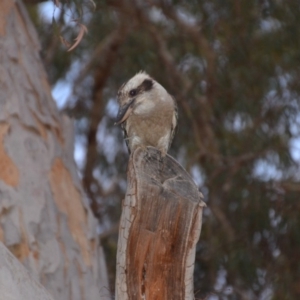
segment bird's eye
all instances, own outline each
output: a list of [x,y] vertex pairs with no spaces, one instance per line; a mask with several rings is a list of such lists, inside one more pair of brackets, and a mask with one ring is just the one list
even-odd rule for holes
[[136,89],[132,89],[129,93],[130,96],[135,96],[137,94],[137,90]]

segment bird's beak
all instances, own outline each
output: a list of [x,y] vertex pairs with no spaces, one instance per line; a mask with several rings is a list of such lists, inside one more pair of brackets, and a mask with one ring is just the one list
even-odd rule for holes
[[119,110],[114,124],[117,125],[121,124],[122,123],[128,118],[131,113],[133,109],[133,105],[135,101],[135,98],[134,98],[128,102],[128,103],[124,105],[119,107]]

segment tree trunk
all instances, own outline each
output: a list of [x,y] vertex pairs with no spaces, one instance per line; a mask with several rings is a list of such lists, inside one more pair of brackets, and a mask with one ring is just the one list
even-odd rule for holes
[[193,286],[193,277],[195,254],[195,247],[200,235],[202,219],[202,211],[204,204],[201,194],[191,178],[177,162],[169,156],[161,159],[159,151],[149,146],[147,150],[137,149],[130,158],[128,170],[128,186],[126,195],[123,205],[123,210],[121,220],[118,247],[116,291],[116,300],[139,300],[143,299],[156,300],[171,300],[194,299]]
[[31,278],[29,274],[25,269],[23,265],[11,254],[4,245],[0,241],[0,300],[20,300],[24,299],[37,300],[53,300],[49,293],[44,288]]
[[38,282],[45,286],[55,299],[109,299],[107,277],[103,252],[99,245],[96,231],[97,223],[92,214],[82,188],[73,159],[73,135],[71,121],[66,117],[60,115],[51,97],[51,91],[38,53],[39,45],[35,31],[22,4],[12,0],[1,0],[0,5],[0,239],[23,264]]

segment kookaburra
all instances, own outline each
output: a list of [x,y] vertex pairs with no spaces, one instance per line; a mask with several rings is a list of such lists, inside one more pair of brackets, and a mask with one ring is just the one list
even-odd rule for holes
[[129,152],[133,152],[138,147],[143,147],[152,146],[161,151],[163,157],[166,155],[172,141],[177,123],[177,106],[175,101],[165,88],[144,72],[140,72],[121,86],[118,92],[118,101],[120,105],[115,124],[121,124],[124,134],[124,136]]

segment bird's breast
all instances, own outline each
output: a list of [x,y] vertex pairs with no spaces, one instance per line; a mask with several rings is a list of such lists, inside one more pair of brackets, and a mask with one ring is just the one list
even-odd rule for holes
[[133,152],[135,147],[142,146],[152,146],[158,148],[165,147],[161,145],[161,141],[167,141],[164,144],[168,145],[168,136],[170,136],[172,121],[173,114],[171,110],[163,110],[147,115],[141,115],[133,113],[127,120],[126,125],[126,129],[128,136],[128,141],[131,148]]

